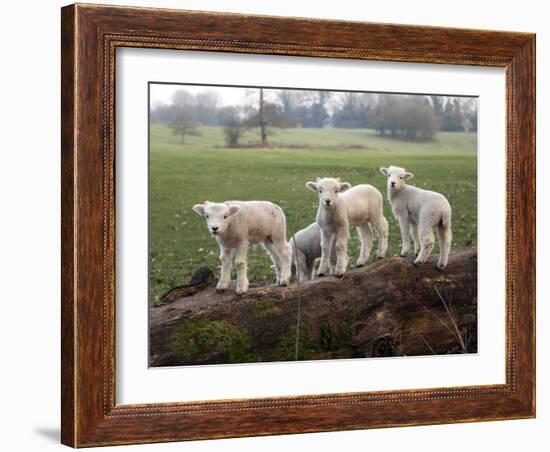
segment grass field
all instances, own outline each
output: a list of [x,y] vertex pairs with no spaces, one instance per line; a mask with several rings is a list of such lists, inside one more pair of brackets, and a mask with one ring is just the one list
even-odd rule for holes
[[[150,131],[150,200],[149,204],[150,240],[150,299],[153,303],[164,291],[174,286],[186,283],[198,265],[206,265],[218,272],[218,246],[206,229],[205,220],[194,213],[190,207],[206,200],[213,201],[262,199],[273,201],[282,207],[287,215],[288,235],[314,222],[318,197],[304,187],[305,182],[323,176],[338,176],[352,184],[368,183],[377,187],[385,197],[385,214],[390,224],[389,255],[398,255],[400,243],[399,229],[386,198],[386,179],[377,171],[380,166],[401,165],[415,174],[411,184],[441,192],[448,198],[453,208],[453,247],[458,248],[477,243],[477,188],[476,135],[468,133],[438,133],[431,143],[409,143],[380,137],[370,130],[344,129],[289,129],[278,132],[269,139],[279,147],[270,149],[255,148],[225,149],[222,128],[201,127],[201,136],[187,137],[185,146],[165,125],[153,124]],[[249,252],[249,279],[254,283],[275,281],[269,257],[259,246]],[[358,240],[354,231],[349,249],[352,264],[358,256]],[[258,142],[257,131],[249,131],[242,142]]]

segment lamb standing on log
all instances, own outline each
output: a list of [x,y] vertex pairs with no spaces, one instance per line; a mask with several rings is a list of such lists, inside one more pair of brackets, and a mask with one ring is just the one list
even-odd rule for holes
[[348,265],[348,259],[347,248],[350,236],[349,226],[356,227],[361,243],[360,255],[357,261],[357,266],[363,266],[368,261],[373,242],[372,226],[378,235],[378,250],[376,255],[380,258],[385,257],[388,241],[388,223],[383,214],[383,202],[382,195],[375,187],[365,184],[356,186],[352,188],[350,184],[334,178],[317,178],[316,182],[307,182],[305,186],[319,195],[319,205],[316,220],[321,229],[321,260],[318,271],[319,277],[324,275],[329,271],[330,255],[334,245],[336,253],[336,265],[333,273],[338,277],[342,277]]
[[381,167],[380,171],[387,179],[388,196],[394,215],[399,222],[402,238],[401,256],[406,256],[409,251],[411,236],[414,243],[414,250],[417,256],[414,262],[416,265],[426,262],[434,246],[434,227],[437,232],[440,248],[440,254],[437,268],[443,270],[447,265],[452,240],[451,221],[451,207],[447,199],[442,194],[408,185],[404,182],[412,178],[413,174],[400,167],[390,166],[389,168]]
[[[298,281],[303,282],[313,279],[313,274],[315,261],[322,256],[321,249],[321,230],[318,224],[314,222],[307,227],[299,231],[292,236],[289,242],[292,255],[292,267]],[[331,266],[336,265],[336,254],[333,246],[331,253]]]
[[229,287],[231,276],[231,253],[235,250],[235,263],[237,275],[236,288],[236,294],[243,294],[248,290],[247,265],[247,252],[250,244],[261,244],[269,253],[275,265],[277,274],[277,285],[286,286],[289,281],[291,268],[290,251],[286,239],[286,218],[283,211],[279,206],[267,201],[230,201],[223,203],[213,203],[207,202],[193,206],[193,210],[198,214],[206,218],[208,229],[217,242],[220,248],[221,274],[216,288],[220,293]]

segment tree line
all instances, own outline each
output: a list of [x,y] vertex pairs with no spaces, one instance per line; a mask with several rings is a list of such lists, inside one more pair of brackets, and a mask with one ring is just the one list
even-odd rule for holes
[[374,129],[380,136],[409,141],[432,141],[437,131],[477,131],[477,103],[474,98],[443,96],[290,90],[258,89],[248,90],[243,102],[237,105],[222,105],[222,98],[218,92],[209,89],[197,94],[181,89],[173,94],[171,104],[157,104],[150,110],[150,122],[167,124],[185,143],[187,136],[200,134],[200,126],[223,126],[226,145],[232,147],[241,146],[241,139],[246,131],[253,128],[259,130],[261,146],[268,146],[268,138],[276,129],[293,128],[329,128]]

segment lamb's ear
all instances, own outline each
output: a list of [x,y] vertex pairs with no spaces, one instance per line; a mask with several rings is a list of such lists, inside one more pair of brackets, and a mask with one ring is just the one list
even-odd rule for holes
[[381,166],[380,171],[384,176],[387,176],[388,174],[388,168],[386,167],[382,167]]
[[414,177],[413,173],[407,172],[405,172],[404,175],[404,179],[406,180],[410,179]]
[[314,182],[310,181],[305,184],[305,185],[308,189],[314,192],[317,192],[317,184]]
[[347,183],[348,182],[344,182],[340,184],[339,189],[340,192],[344,192],[350,189],[351,188],[351,184]]
[[205,210],[204,205],[200,204],[197,204],[192,207],[192,210],[196,213],[201,216],[204,216],[205,212]]
[[236,205],[231,205],[229,208],[228,216],[231,216],[238,212],[240,209],[240,207]]

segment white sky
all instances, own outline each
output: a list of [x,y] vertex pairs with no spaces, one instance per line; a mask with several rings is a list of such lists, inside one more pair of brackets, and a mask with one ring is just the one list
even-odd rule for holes
[[[174,93],[179,90],[184,90],[194,95],[207,91],[213,91],[217,92],[221,100],[221,106],[234,105],[242,105],[246,104],[250,97],[257,93],[257,88],[243,87],[230,87],[216,86],[196,85],[174,84],[168,84],[150,83],[150,106],[154,108],[154,106],[160,103],[168,105],[172,103],[172,97]],[[329,101],[328,109],[335,103],[337,95]],[[266,93],[266,99],[270,100],[270,94],[268,90]]]

